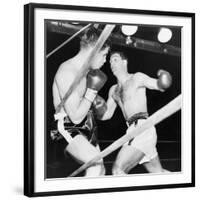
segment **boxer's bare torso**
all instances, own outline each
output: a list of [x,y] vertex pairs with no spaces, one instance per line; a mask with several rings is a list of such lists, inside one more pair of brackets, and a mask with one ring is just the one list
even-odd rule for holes
[[146,92],[146,88],[142,85],[141,80],[140,74],[138,73],[134,74],[131,74],[128,76],[126,81],[122,84],[118,83],[118,84],[113,86],[112,89],[112,97],[120,107],[124,115],[125,119],[127,119],[134,115],[135,114],[141,112],[147,112]]
[[[62,63],[57,72],[54,80],[53,87],[54,107],[56,108],[57,106],[60,102],[63,97],[69,89],[73,83],[75,79],[79,76],[82,70],[82,67],[85,62],[90,54],[91,49],[90,51],[86,52],[85,51],[81,52],[74,57]],[[87,88],[86,81],[86,76],[82,76],[81,80],[79,82],[68,98],[65,104],[65,110],[69,115],[74,116],[75,113],[80,116],[78,120],[79,121],[81,121],[87,113],[88,110],[91,104],[91,102],[87,102],[83,97],[85,93]],[[106,48],[98,52],[91,62],[91,69],[97,69],[101,68],[106,61],[106,57],[108,53],[109,49],[107,46]]]
[[[71,60],[64,62],[60,67],[55,77],[53,85],[53,87],[54,107],[56,108],[61,101],[61,100],[69,89],[73,83],[78,74],[79,70],[79,66],[75,59],[71,59]],[[69,97],[65,103],[65,109],[66,110],[62,109],[62,112],[66,112],[67,110],[67,114],[70,115],[70,113],[75,113],[78,107],[79,107],[85,93],[86,89],[86,77],[83,77],[80,81],[78,85],[76,87],[72,92]]]
[[[58,87],[55,87],[55,90],[60,90],[58,91],[54,91],[55,93],[58,92],[58,94],[56,94],[55,94],[54,98],[56,99],[58,98],[59,100],[59,96],[57,95],[60,93],[60,97],[62,97],[63,97],[70,87],[77,76],[80,70],[79,64],[74,59],[70,59],[72,60],[67,61],[62,64],[57,72],[56,77],[55,75],[54,86],[56,83]],[[86,79],[87,78],[83,77],[80,82],[73,91],[70,96],[70,98],[73,98],[73,95],[77,96],[77,94],[79,98],[75,101],[80,100],[80,98],[84,95],[86,88]],[[54,105],[55,106],[60,102],[58,102],[56,101]]]

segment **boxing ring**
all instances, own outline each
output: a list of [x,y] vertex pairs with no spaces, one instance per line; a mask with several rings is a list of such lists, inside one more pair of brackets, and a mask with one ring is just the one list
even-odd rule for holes
[[[65,147],[65,139],[58,141],[51,141],[51,152],[53,152],[50,159],[46,166],[46,172],[47,178],[61,178],[71,176],[72,173],[82,166],[75,161],[65,152],[63,150]],[[157,146],[158,151],[161,162],[164,168],[168,169],[172,172],[181,172],[181,141],[179,137],[177,140],[165,139],[158,139]],[[135,38],[135,41],[137,41],[137,45],[131,46],[131,48],[150,51],[154,53],[163,53],[169,56],[175,56],[180,57],[180,49],[170,45],[160,46],[155,42],[153,43]],[[119,150],[120,145],[118,149],[112,150],[106,155],[104,159],[104,163],[106,170],[106,175],[111,175],[111,171],[113,163]],[[64,42],[56,48],[46,55],[46,59],[51,59],[51,56],[65,45],[72,41],[76,37],[84,30],[92,25],[90,24],[79,30],[70,37]],[[100,149],[104,150],[116,141],[116,140],[111,137],[110,139],[106,139],[101,137],[99,140]],[[136,174],[147,173],[142,165],[138,165],[128,173],[131,174]],[[82,75],[80,75],[68,94],[63,98],[66,100],[70,93],[79,81]],[[114,43],[118,40],[123,43],[122,38],[116,38],[116,34],[113,34],[111,39],[112,39]],[[62,101],[56,112],[59,112],[60,108],[65,104]],[[86,66],[80,74],[84,74],[88,66]],[[84,172],[81,172],[75,176],[83,176]],[[98,50],[96,49],[91,56]],[[96,47],[99,48],[99,42]],[[68,30],[69,27],[64,27]],[[101,135],[101,130],[98,134]],[[103,44],[101,42],[100,46]]]
[[[58,178],[67,177],[78,168],[82,165],[78,164],[77,163],[77,162],[72,159],[68,154],[63,154],[63,151],[60,150],[59,145],[55,144],[54,149],[54,161],[50,163],[48,163],[47,168],[47,177],[50,178]],[[160,160],[162,164],[163,167],[171,171],[172,172],[180,172],[181,170],[181,154],[180,150],[181,144],[179,141],[159,140],[157,144],[157,148],[159,153]],[[112,175],[111,171],[113,163],[119,150],[117,150],[112,153],[106,157],[104,159],[104,163],[106,170],[106,175]],[[139,174],[148,173],[142,165],[138,165],[130,171],[129,174]],[[115,141],[112,140],[101,140],[99,142],[101,150],[102,149],[104,149]],[[65,146],[64,141],[62,143],[60,140],[59,144],[64,147]],[[83,176],[84,174],[83,172],[76,176]],[[63,155],[62,157],[58,156],[58,154]]]

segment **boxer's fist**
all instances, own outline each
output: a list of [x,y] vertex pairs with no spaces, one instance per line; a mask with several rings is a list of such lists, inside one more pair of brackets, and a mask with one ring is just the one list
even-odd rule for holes
[[97,119],[101,119],[105,113],[107,109],[107,106],[105,100],[100,96],[98,94],[93,102],[94,113],[97,118]]
[[97,93],[103,86],[107,80],[107,77],[101,70],[97,69],[93,69],[95,70],[90,70],[87,76],[87,90],[85,96],[85,98],[92,102],[95,98]]
[[168,72],[164,70],[159,70],[157,73],[158,79],[157,83],[158,87],[161,91],[164,91],[171,86],[172,82],[172,77],[169,72]]
[[87,87],[94,90],[99,91],[103,86],[107,80],[107,77],[101,70],[97,69],[93,69],[95,70],[90,70],[87,76]]

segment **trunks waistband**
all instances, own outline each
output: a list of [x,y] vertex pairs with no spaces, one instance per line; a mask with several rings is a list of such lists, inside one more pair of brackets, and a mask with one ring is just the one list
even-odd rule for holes
[[[67,115],[64,119],[64,128],[69,132],[71,136],[79,134],[81,134],[87,137],[90,142],[95,145],[96,145],[98,141],[97,140],[97,127],[93,112],[92,110],[89,110],[86,117],[84,118],[80,124],[75,124],[70,120],[68,116]],[[57,131],[59,130],[53,130],[52,132],[51,130],[51,135],[52,135],[54,139],[58,140],[63,138],[61,134]]]

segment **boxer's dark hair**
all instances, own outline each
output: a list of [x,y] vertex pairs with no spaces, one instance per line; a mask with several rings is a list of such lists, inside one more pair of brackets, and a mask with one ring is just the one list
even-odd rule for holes
[[127,61],[128,63],[128,58],[123,52],[119,51],[112,51],[110,55],[111,56],[114,54],[119,54],[119,55],[122,59]]
[[[101,33],[101,31],[98,31],[96,28],[92,27],[88,29],[87,29],[83,35],[81,36],[80,47],[81,48],[87,48],[87,47],[95,45]],[[111,47],[111,44],[109,39],[107,39],[107,40],[104,44],[102,48],[103,49],[105,49],[107,47]]]

